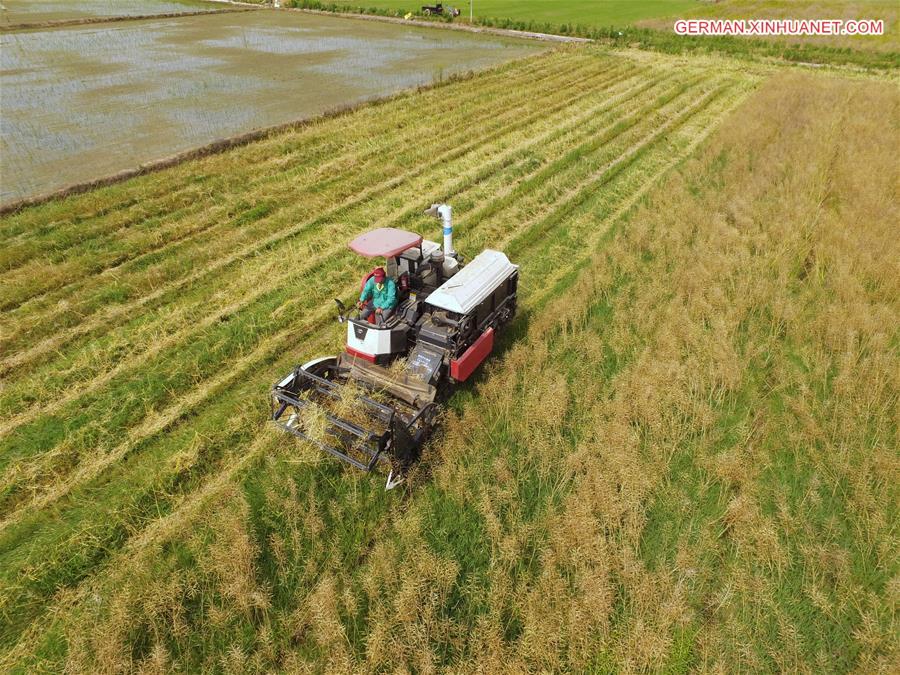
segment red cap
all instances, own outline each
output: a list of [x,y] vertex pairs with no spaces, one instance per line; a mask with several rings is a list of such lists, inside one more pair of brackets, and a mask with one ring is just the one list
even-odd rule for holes
[[373,271],[373,275],[376,281],[380,282],[384,280],[386,276],[385,270],[380,266]]

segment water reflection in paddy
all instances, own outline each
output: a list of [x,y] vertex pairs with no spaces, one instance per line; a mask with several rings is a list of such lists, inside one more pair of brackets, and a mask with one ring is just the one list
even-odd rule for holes
[[543,49],[541,44],[460,32],[289,12],[260,11],[104,24],[0,35],[0,168],[2,179],[0,198],[4,202],[105,175],[248,130],[311,116],[330,109],[441,79],[453,73],[482,68]]

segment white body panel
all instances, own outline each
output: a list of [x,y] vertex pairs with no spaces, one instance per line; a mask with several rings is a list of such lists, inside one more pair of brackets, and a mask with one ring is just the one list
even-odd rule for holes
[[519,268],[512,264],[504,253],[487,248],[428,296],[426,302],[435,307],[460,314],[467,314],[475,308],[501,284]]
[[378,329],[372,324],[367,324],[367,328],[364,339],[360,339],[356,337],[355,324],[349,320],[347,323],[347,346],[359,352],[373,356],[376,356],[391,353],[391,331],[388,329]]

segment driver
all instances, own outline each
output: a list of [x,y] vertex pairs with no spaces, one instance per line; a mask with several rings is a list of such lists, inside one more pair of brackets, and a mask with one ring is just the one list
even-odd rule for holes
[[374,310],[377,326],[381,326],[393,313],[397,305],[397,287],[393,279],[387,277],[385,270],[381,267],[377,267],[366,282],[357,305],[361,312],[359,317],[363,320],[367,320]]

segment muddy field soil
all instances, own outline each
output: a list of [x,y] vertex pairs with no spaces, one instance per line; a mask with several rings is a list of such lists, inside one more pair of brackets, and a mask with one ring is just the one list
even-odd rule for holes
[[257,11],[99,24],[0,35],[0,84],[3,94],[0,122],[0,202],[6,203],[101,177],[239,133],[313,116],[334,109],[533,53],[547,47],[527,41],[335,17],[261,10]]

